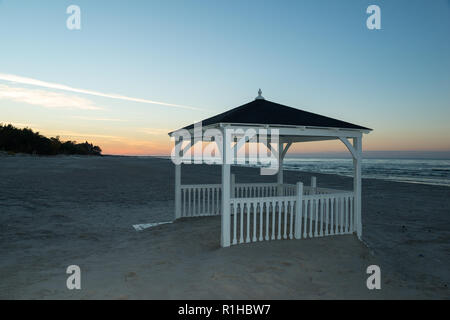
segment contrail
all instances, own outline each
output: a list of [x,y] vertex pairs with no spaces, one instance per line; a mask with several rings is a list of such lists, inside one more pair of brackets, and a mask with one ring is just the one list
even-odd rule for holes
[[169,103],[145,99],[130,97],[122,95],[104,93],[96,91],[74,88],[66,85],[42,81],[30,78],[7,74],[0,73],[0,80],[8,81],[23,84],[36,86],[79,93],[84,94],[115,99],[149,104],[153,104],[171,107],[187,109],[196,110],[204,110],[196,107]]

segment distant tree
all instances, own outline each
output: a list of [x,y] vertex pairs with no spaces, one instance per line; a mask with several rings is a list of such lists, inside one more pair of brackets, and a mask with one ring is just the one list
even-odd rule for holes
[[10,124],[4,125],[0,123],[0,150],[17,153],[23,153],[43,155],[69,154],[88,155],[93,155],[100,156],[102,151],[100,147],[88,142],[80,143],[76,143],[76,141],[70,141],[62,142],[59,136],[48,138],[42,135],[38,132],[33,132],[33,130],[29,128],[18,129]]

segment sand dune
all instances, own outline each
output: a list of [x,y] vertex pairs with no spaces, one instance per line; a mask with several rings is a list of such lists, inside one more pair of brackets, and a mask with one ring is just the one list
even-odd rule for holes
[[[90,157],[50,157],[2,156],[0,160],[0,298],[7,299],[245,299],[325,299],[348,298],[390,299],[409,298],[449,298],[450,232],[450,188],[367,179],[363,180],[363,210],[364,244],[351,235],[301,240],[283,240],[242,245],[224,249],[219,247],[220,217],[190,218],[136,232],[132,225],[166,221],[173,218],[173,190],[174,170],[170,161],[156,158]],[[221,168],[208,166],[184,166],[182,174],[182,183],[219,183]],[[79,265],[82,273],[82,290],[70,291],[66,288],[66,267],[73,264]],[[382,290],[368,290],[366,286],[366,267],[372,264],[380,265],[382,273]],[[316,174],[319,186],[351,189],[352,179],[337,176]],[[275,180],[275,177],[260,177],[256,169],[234,168],[238,182]],[[294,182],[299,179],[307,183],[311,174],[287,171],[285,181]]]

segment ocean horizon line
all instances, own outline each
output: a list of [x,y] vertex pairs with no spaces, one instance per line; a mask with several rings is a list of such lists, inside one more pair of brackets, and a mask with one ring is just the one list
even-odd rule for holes
[[[365,179],[373,179],[396,182],[432,185],[450,187],[450,159],[410,158],[364,158],[362,164],[363,173],[362,177]],[[312,173],[336,175],[340,176],[349,177],[353,177],[353,163],[351,157],[341,158],[318,158],[290,157],[285,159],[283,166],[284,170]],[[157,158],[170,161],[171,156],[135,156],[138,158]],[[254,163],[251,167],[257,168],[262,167],[262,164]],[[244,165],[235,164],[237,166],[249,166],[249,162]]]
[[[450,160],[450,150],[448,151],[363,151],[363,158],[368,159],[406,159],[419,160],[423,159],[436,160]],[[329,159],[351,159],[351,154],[348,152],[312,152],[310,153],[294,153],[286,155],[285,159],[301,159],[305,158],[314,159],[318,159],[322,158]],[[104,156],[113,156],[136,157],[150,157],[169,158],[172,156],[165,154],[104,154]]]

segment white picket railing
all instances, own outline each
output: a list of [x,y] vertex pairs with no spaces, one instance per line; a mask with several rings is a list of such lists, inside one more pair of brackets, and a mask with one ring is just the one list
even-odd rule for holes
[[[340,190],[336,189],[324,188],[318,187],[304,186],[303,190],[303,194],[305,195],[322,194],[335,194],[346,193],[349,191]],[[293,185],[294,187],[296,186],[294,185]],[[296,195],[296,190],[295,193]]]
[[297,210],[299,198],[297,195],[293,196],[264,198],[234,198],[230,199],[231,210],[230,215],[230,237],[233,245],[237,244],[267,240],[292,239],[295,232],[295,228],[299,228],[299,238],[318,237],[352,233],[356,231],[356,227],[354,211],[354,194],[350,192],[340,192],[331,194],[325,193],[320,194],[302,195],[301,200],[301,210]]
[[232,188],[232,197],[239,198],[247,198],[268,197],[272,197],[277,196],[278,191],[278,187],[277,183],[250,183],[248,184],[240,183],[234,185],[234,194],[233,191],[233,185]]
[[[289,196],[294,196],[296,193],[296,184],[283,184],[280,186],[278,183],[245,183],[234,184],[234,194],[232,193],[235,198],[249,198],[266,197]],[[281,192],[278,191],[281,186]]]
[[295,210],[296,196],[290,196],[288,197],[254,198],[234,198],[230,200],[231,209],[231,213],[230,217],[231,221],[231,238],[232,244],[237,244],[267,240],[284,239],[293,239],[293,234]]
[[[207,184],[205,185],[181,185],[181,217],[190,217],[214,215],[220,215],[221,201],[221,184]],[[240,198],[273,197],[278,195],[278,183],[252,183],[250,184],[235,184],[233,197]],[[295,195],[295,185],[291,185],[283,184],[282,188],[284,195]]]
[[331,194],[319,194],[303,196],[302,203],[302,207],[300,219],[303,230],[303,238],[312,237],[318,237],[332,235],[353,233],[356,229],[354,210],[354,195],[351,191]]
[[181,185],[181,217],[192,217],[201,216],[220,215],[221,201],[221,184],[210,184],[208,185]]
[[283,196],[295,196],[297,193],[296,185],[294,184],[283,184],[282,187],[283,192]]
[[[234,198],[249,198],[266,197],[289,196],[293,196],[297,194],[296,185],[294,184],[281,184],[281,193],[278,192],[280,186],[276,183],[240,183],[234,185]],[[319,194],[333,194],[342,193],[347,191],[340,190],[327,188],[313,187],[309,186],[304,186],[303,193],[304,195]]]
[[[204,185],[181,185],[181,217],[189,217],[213,215],[220,215],[221,199],[221,184],[206,184]],[[276,183],[254,183],[252,184],[235,184],[233,198],[259,198],[285,196],[294,196],[297,194],[296,185],[290,184],[283,184],[281,187],[282,193],[278,195],[279,185]],[[347,191],[324,188],[314,188],[305,186],[303,194],[308,195],[333,194],[339,194]]]
[[[354,207],[354,192],[333,189],[316,187],[314,179],[314,184],[310,186],[288,184],[266,183],[238,184],[232,183],[231,187],[230,212],[230,233],[231,245],[267,240],[317,237],[352,233],[356,231],[356,225]],[[221,211],[222,188],[221,184],[209,184],[207,185],[181,185],[181,192],[180,217],[190,217],[220,215]],[[299,197],[298,190],[302,191]],[[300,208],[296,207],[301,203]]]

